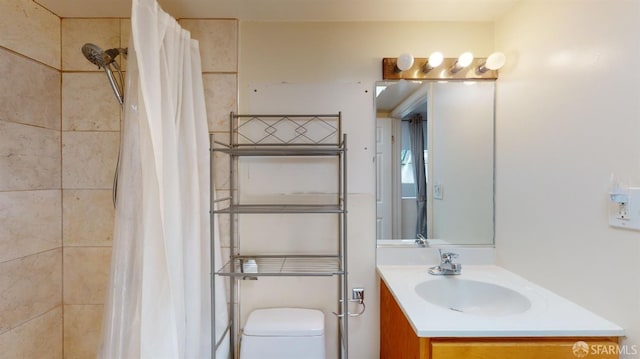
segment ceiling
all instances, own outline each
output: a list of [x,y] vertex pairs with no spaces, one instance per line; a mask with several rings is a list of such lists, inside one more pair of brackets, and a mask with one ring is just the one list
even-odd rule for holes
[[407,81],[401,80],[397,82],[381,82],[377,84],[376,108],[378,113],[385,113],[393,111],[403,100],[420,88],[421,84],[417,81]]
[[400,81],[384,81],[376,83],[376,112],[378,116],[402,118],[413,112],[427,112],[427,94],[428,82],[399,80]]
[[[521,0],[158,0],[163,9],[176,18],[237,18],[241,20],[266,21],[494,21]],[[61,17],[130,17],[131,0],[33,0]]]

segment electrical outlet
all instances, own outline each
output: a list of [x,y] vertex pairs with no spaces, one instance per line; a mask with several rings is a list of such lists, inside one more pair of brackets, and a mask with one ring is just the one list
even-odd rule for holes
[[615,210],[615,215],[616,219],[624,220],[628,220],[629,218],[629,204],[627,203],[622,202],[617,204],[617,208]]
[[640,187],[629,187],[624,194],[616,193],[610,194],[609,222],[610,226],[628,229],[640,230]]

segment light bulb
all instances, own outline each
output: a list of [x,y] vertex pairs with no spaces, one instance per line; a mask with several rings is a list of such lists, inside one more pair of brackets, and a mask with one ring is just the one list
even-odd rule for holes
[[503,52],[493,52],[487,59],[484,66],[490,70],[497,70],[503,67],[506,61],[506,58]]
[[428,61],[428,65],[430,68],[434,68],[440,66],[442,63],[444,58],[442,53],[440,52],[433,52],[429,57]]
[[495,52],[490,55],[476,70],[478,74],[483,74],[490,70],[497,70],[503,67],[506,61],[506,58],[503,52]]
[[470,52],[466,52],[462,54],[461,54],[458,59],[457,62],[457,66],[459,66],[463,68],[469,66],[473,60],[474,58],[472,53]]
[[472,63],[473,59],[473,54],[470,52],[463,52],[459,57],[454,65],[450,68],[450,73],[454,74],[458,72]]
[[426,62],[422,68],[423,73],[428,73],[433,69],[441,65],[443,61],[443,54],[440,52],[433,52],[429,57],[427,62]]
[[400,71],[404,71],[409,69],[413,66],[414,60],[414,59],[412,55],[408,53],[402,53],[397,59],[396,66]]

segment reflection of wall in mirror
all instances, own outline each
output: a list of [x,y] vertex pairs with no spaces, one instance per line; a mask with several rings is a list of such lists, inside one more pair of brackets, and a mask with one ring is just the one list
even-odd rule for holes
[[454,244],[468,244],[472,243],[489,244],[493,238],[493,188],[494,128],[493,124],[494,92],[495,82],[478,82],[473,84],[455,83],[435,83],[433,94],[433,158],[432,169],[433,183],[438,183],[443,191],[443,200],[432,200],[433,228],[433,238],[439,238]]

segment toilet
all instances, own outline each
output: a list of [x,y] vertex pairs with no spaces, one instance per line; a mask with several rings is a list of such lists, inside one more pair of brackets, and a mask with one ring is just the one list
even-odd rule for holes
[[240,359],[325,359],[324,315],[322,311],[314,309],[294,308],[270,308],[254,310],[250,313],[244,328],[240,345]]

